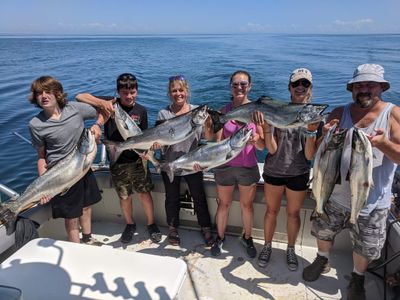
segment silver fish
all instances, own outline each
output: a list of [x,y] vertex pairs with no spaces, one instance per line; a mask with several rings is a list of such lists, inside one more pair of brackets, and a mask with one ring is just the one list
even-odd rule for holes
[[53,197],[61,193],[65,193],[77,182],[85,175],[91,166],[97,151],[97,147],[94,136],[88,129],[85,129],[75,149],[68,155],[32,182],[26,189],[23,194],[16,199],[7,202],[0,206],[0,223],[5,223],[8,235],[15,231],[15,223],[17,215],[21,212],[29,208],[39,201],[44,196],[48,196]]
[[228,162],[237,156],[243,149],[250,138],[253,130],[245,126],[230,137],[219,142],[215,143],[209,143],[203,146],[199,147],[192,151],[191,151],[172,162],[161,164],[160,168],[167,173],[167,174],[171,183],[174,178],[174,174],[185,169],[190,175],[190,172],[195,173],[194,168],[194,164],[199,164],[203,169],[204,172]]
[[308,124],[322,121],[326,117],[321,113],[329,106],[324,104],[293,104],[272,99],[263,95],[256,101],[242,105],[224,114],[213,111],[210,112],[214,126],[214,132],[222,128],[223,124],[230,120],[234,120],[249,124],[252,120],[253,111],[259,111],[263,113],[266,121],[271,125],[278,128],[294,128],[304,126]]
[[118,102],[117,101],[114,105],[114,107],[115,113],[114,118],[117,128],[119,132],[125,141],[126,140],[133,136],[142,134],[142,131],[139,127],[135,122],[124,109],[120,106]]
[[147,129],[142,132],[142,134],[131,137],[123,142],[116,142],[105,140],[103,142],[106,146],[110,156],[111,164],[115,162],[123,151],[130,149],[135,150],[147,150],[151,148],[154,143],[158,143],[162,146],[171,145],[175,144],[187,139],[203,126],[208,116],[207,107],[203,105],[185,114],[169,119],[162,123],[152,128]]
[[314,160],[312,186],[312,197],[316,202],[316,208],[315,210],[318,215],[322,215],[324,212],[324,205],[330,197],[333,191],[335,184],[340,181],[340,169],[341,157],[347,132],[347,129],[342,129],[337,133],[335,133],[337,125],[333,125],[329,130],[317,150]]
[[355,224],[358,217],[359,213],[366,202],[372,185],[373,185],[372,173],[373,165],[373,158],[372,147],[370,142],[363,131],[356,128],[354,128],[352,139],[352,148],[349,173],[349,178],[351,194],[351,208],[350,223]]

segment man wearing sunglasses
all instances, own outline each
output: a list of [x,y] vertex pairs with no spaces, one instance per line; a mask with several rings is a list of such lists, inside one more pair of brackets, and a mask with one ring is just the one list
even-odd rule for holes
[[382,100],[382,93],[390,88],[389,82],[384,79],[384,70],[382,66],[375,64],[364,64],[357,67],[352,78],[347,84],[347,90],[352,93],[353,101],[344,106],[335,108],[329,116],[326,124],[323,128],[323,133],[327,132],[334,124],[338,124],[339,128],[357,128],[365,133],[372,146],[373,158],[373,168],[372,173],[373,183],[366,200],[354,225],[348,222],[351,209],[351,188],[346,175],[351,154],[351,150],[347,151],[351,146],[351,142],[344,145],[341,161],[341,170],[342,174],[340,184],[336,184],[332,193],[323,209],[330,218],[317,217],[313,220],[311,233],[317,238],[318,252],[314,262],[303,270],[303,279],[307,281],[316,281],[320,275],[329,271],[329,254],[333,244],[335,236],[344,228],[348,228],[352,244],[353,256],[353,270],[348,288],[347,299],[366,299],[366,294],[364,286],[364,275],[370,262],[379,258],[386,238],[386,221],[391,201],[391,188],[395,170],[400,160],[400,108],[391,103]]

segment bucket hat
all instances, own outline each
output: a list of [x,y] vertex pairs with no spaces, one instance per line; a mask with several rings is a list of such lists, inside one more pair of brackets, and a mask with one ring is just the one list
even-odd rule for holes
[[390,83],[384,79],[384,69],[381,65],[375,64],[362,64],[357,67],[353,74],[353,78],[347,83],[347,89],[348,91],[352,91],[353,85],[354,83],[361,82],[377,82],[382,84],[383,91],[387,91],[390,87]]

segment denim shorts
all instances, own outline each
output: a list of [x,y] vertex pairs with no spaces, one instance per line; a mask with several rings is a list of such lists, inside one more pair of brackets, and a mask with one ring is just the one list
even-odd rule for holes
[[224,166],[219,168],[214,169],[215,179],[216,184],[223,186],[232,186],[237,184],[244,186],[249,186],[259,183],[260,177],[258,166],[250,167],[240,167]]
[[310,181],[309,177],[309,173],[304,174],[296,176],[282,178],[269,176],[264,173],[263,173],[262,177],[263,175],[264,182],[275,186],[285,186],[291,190],[296,191],[303,191],[308,190],[309,186],[309,181]]
[[321,240],[330,241],[334,241],[335,236],[345,228],[349,228],[350,239],[353,245],[353,251],[365,257],[370,260],[378,259],[385,242],[386,236],[386,230],[388,209],[375,209],[367,216],[359,216],[355,224],[351,224],[349,221],[350,217],[350,212],[344,210],[330,201],[328,201],[324,208],[327,216],[313,218],[312,225],[311,234]]
[[136,162],[128,163],[117,164],[113,165],[110,169],[112,180],[115,186],[116,191],[120,199],[125,199],[135,191],[138,193],[146,193],[152,191],[155,185],[152,183],[150,171],[148,166],[144,167],[143,162],[140,157]]

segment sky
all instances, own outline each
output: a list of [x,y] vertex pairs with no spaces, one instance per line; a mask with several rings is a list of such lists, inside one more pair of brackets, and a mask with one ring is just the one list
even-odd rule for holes
[[394,0],[282,0],[127,0],[13,0],[0,2],[0,35],[130,35],[175,34],[224,34],[247,33],[284,33],[341,34],[396,33],[400,33],[400,0]]

